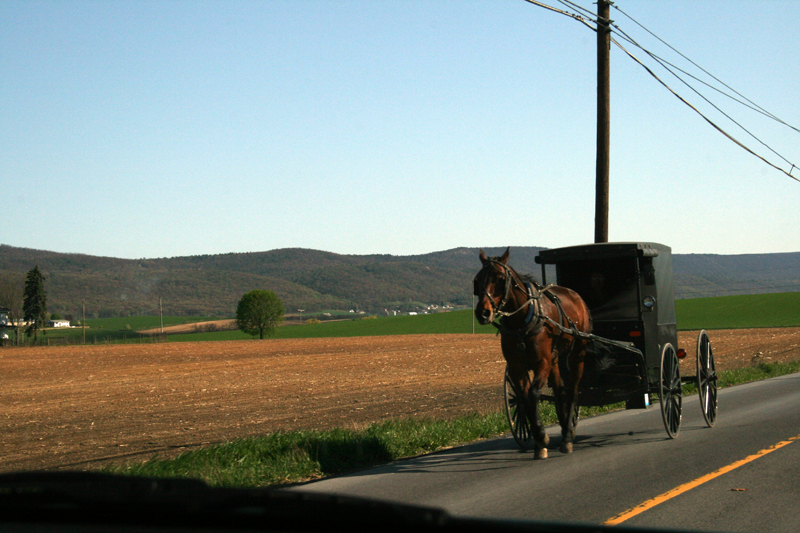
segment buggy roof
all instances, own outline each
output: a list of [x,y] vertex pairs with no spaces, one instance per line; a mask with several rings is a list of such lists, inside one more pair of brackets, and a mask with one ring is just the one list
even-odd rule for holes
[[617,242],[615,243],[599,243],[541,250],[534,260],[539,264],[557,264],[562,262],[588,260],[642,257],[657,257],[660,251],[672,252],[668,246],[657,243],[633,242]]

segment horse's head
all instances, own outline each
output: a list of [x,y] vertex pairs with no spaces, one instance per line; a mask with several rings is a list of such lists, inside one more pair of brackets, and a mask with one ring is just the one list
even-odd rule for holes
[[485,325],[494,321],[497,311],[504,306],[508,298],[510,289],[512,285],[510,269],[507,265],[509,254],[508,247],[501,257],[487,257],[482,249],[479,255],[483,267],[474,278],[474,293],[479,299],[475,309],[475,316],[480,324]]

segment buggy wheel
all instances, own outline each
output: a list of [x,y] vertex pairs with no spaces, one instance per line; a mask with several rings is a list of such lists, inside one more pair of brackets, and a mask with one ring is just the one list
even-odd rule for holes
[[534,439],[532,434],[530,422],[525,414],[525,410],[520,408],[522,401],[522,393],[512,381],[506,368],[504,383],[504,388],[505,410],[511,432],[516,443],[524,450],[534,449]]
[[671,344],[667,343],[662,350],[661,359],[659,391],[662,417],[669,438],[676,438],[680,430],[682,410],[682,393],[678,359],[675,350]]
[[698,334],[696,357],[697,379],[701,409],[705,420],[709,427],[713,427],[716,419],[717,405],[717,379],[712,347],[708,335],[704,329]]

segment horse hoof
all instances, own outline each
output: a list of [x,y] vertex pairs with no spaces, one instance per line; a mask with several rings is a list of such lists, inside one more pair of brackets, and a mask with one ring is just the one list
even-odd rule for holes
[[567,454],[572,453],[573,449],[573,445],[570,441],[565,443],[561,443],[561,444],[559,448],[560,452]]
[[540,459],[546,459],[548,456],[548,452],[547,448],[537,448],[535,452],[535,459],[539,460]]

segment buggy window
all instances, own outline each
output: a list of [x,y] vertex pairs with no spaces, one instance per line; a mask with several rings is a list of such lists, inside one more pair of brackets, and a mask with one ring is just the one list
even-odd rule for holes
[[638,317],[639,312],[636,261],[635,257],[613,260],[568,262],[559,264],[557,268],[558,284],[574,290],[586,301],[594,320],[614,320]]

